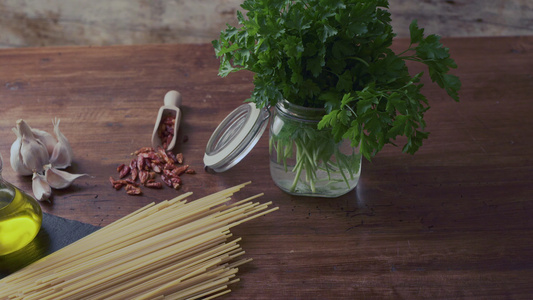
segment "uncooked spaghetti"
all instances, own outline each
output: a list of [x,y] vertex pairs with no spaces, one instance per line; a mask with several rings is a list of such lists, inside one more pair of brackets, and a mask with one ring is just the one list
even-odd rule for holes
[[211,299],[230,292],[229,285],[239,280],[236,276],[239,266],[252,260],[240,258],[244,253],[239,244],[240,238],[232,238],[230,228],[273,211],[278,207],[268,209],[272,202],[262,204],[251,201],[263,195],[257,195],[231,204],[231,196],[247,184],[242,184],[190,202],[184,200],[193,193],[187,193],[174,199],[150,204],[81,239],[9,276],[0,281],[0,299],[153,299]]

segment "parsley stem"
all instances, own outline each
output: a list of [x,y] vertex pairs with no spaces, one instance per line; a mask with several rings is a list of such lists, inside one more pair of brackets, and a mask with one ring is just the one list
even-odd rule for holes
[[353,56],[349,57],[347,57],[347,58],[356,60],[362,63],[367,67],[369,67],[370,66],[368,62],[363,59],[359,57]]
[[412,48],[411,49],[412,43],[410,43],[409,47],[405,50],[402,52],[396,55],[401,58],[403,57],[401,56],[409,51],[416,50]]

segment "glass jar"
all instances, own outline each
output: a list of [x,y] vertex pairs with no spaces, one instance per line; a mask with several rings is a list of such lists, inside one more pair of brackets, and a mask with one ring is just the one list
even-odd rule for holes
[[270,168],[272,178],[276,185],[284,191],[292,195],[323,197],[337,197],[345,194],[354,189],[359,181],[362,157],[357,148],[352,147],[349,140],[335,141],[330,129],[317,130],[317,125],[325,114],[325,110],[318,108],[309,108],[293,104],[287,101],[281,101],[276,106],[270,124],[269,140]]
[[40,205],[35,199],[9,183],[2,179],[2,158],[0,154],[0,255],[5,255],[21,249],[32,241],[40,230],[42,219],[42,211]]

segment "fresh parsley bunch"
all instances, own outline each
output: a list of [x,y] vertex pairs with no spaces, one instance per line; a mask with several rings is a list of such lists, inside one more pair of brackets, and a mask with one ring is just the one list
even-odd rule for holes
[[327,113],[318,125],[319,130],[329,128],[336,142],[346,137],[369,160],[387,144],[393,144],[397,136],[404,136],[408,139],[402,151],[414,154],[429,135],[425,130],[424,114],[429,108],[427,98],[421,94],[421,73],[411,76],[406,65],[406,61],[416,61],[426,65],[431,79],[447,92],[456,102],[461,84],[459,78],[447,72],[457,67],[448,50],[441,44],[437,35],[424,36],[424,30],[418,27],[416,20],[410,24],[410,46],[404,52],[397,54],[390,49],[394,37],[387,0],[245,0],[241,6],[246,12],[246,18],[241,12],[237,12],[239,27],[228,26],[213,43],[216,54],[220,59],[219,76],[225,76],[239,70],[248,70],[254,73],[254,89],[250,99],[259,107],[272,106],[284,99],[295,104],[311,107],[324,107]]

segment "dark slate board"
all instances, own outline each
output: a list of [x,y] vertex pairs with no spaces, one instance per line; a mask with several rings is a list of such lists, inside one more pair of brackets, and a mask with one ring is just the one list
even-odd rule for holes
[[50,254],[74,242],[101,228],[99,227],[84,223],[55,216],[44,212],[42,225],[40,230],[35,239],[25,247],[15,252],[6,255],[0,256],[0,279],[5,277],[45,256]]

